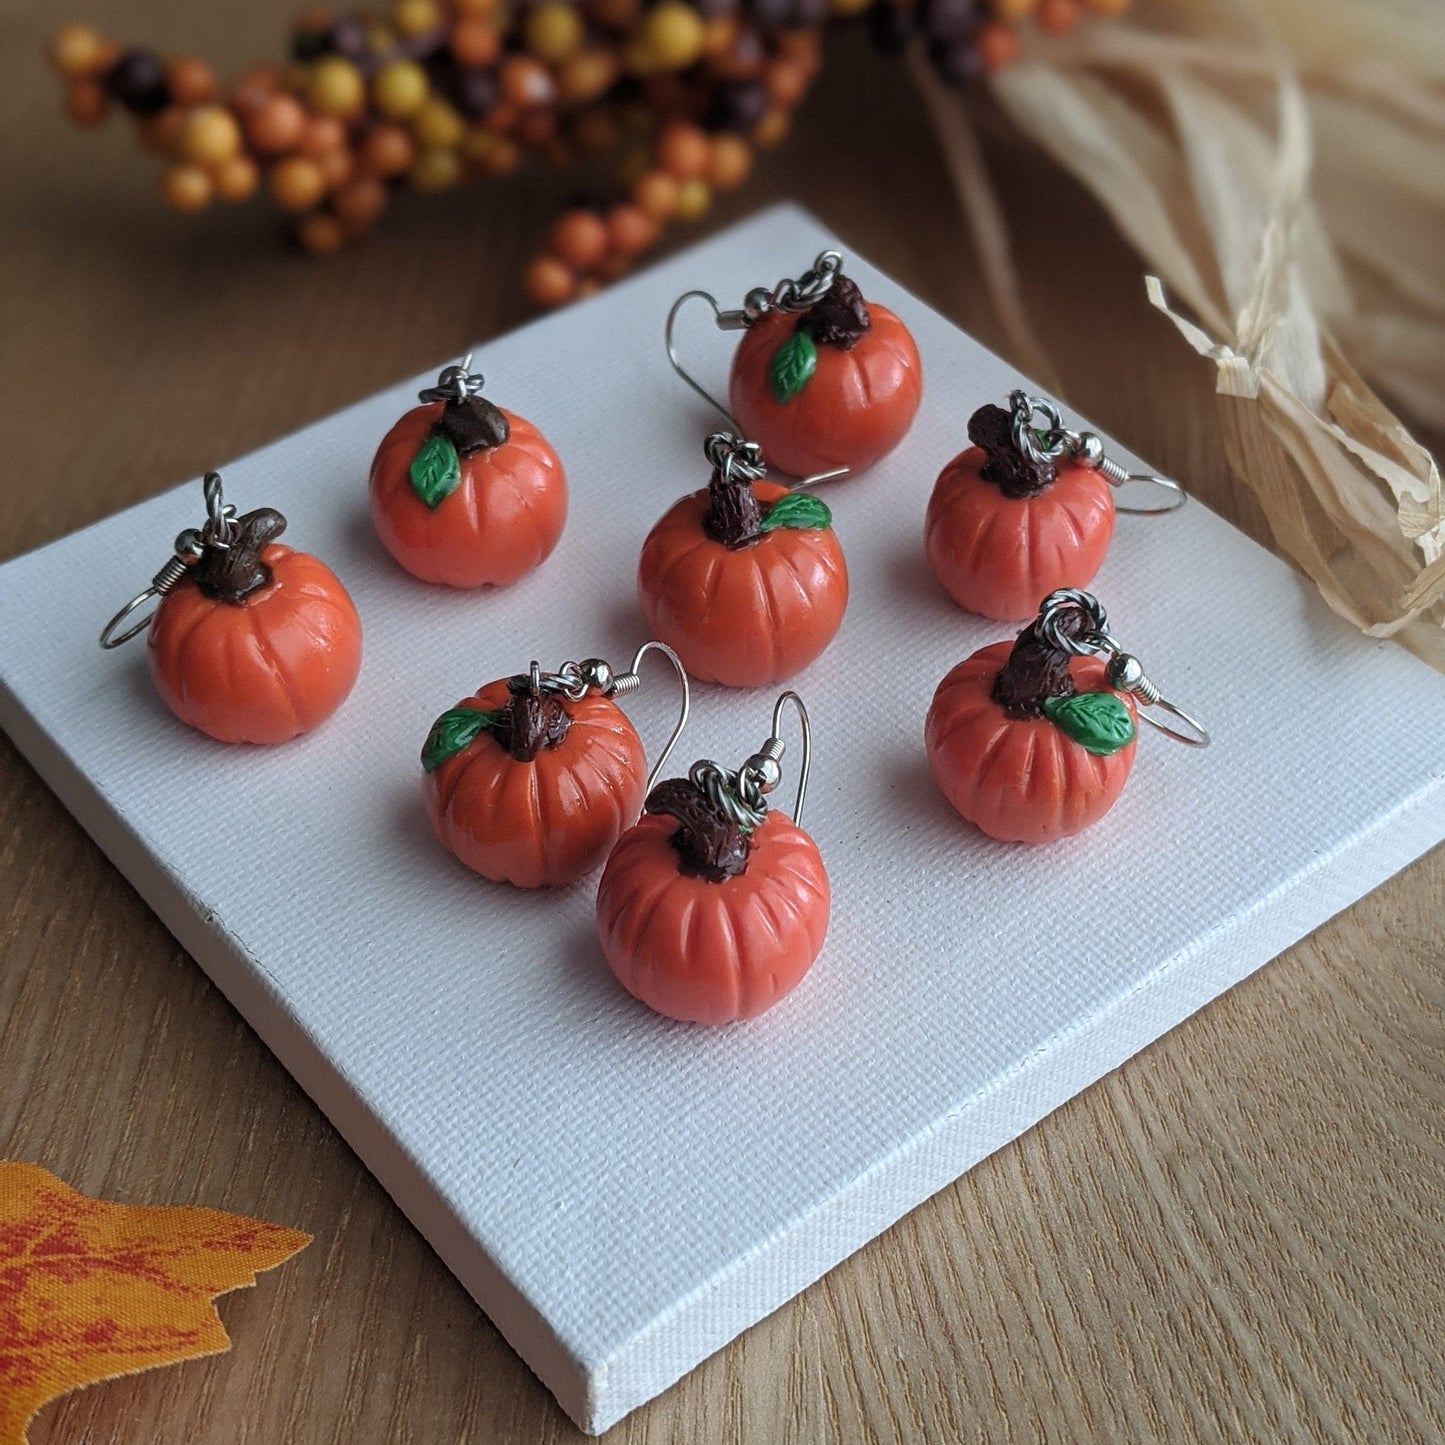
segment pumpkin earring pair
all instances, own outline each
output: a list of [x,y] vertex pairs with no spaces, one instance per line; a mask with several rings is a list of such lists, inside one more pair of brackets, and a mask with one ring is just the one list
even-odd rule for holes
[[[621,985],[654,1011],[678,1021],[717,1024],[752,1018],[765,1011],[796,986],[821,952],[829,921],[831,886],[818,848],[801,826],[811,760],[811,735],[806,707],[790,690],[776,700],[769,739],[734,772],[706,759],[694,763],[687,777],[667,780],[649,790],[642,819],[622,834],[606,863],[597,894],[598,931],[605,958]],[[783,709],[790,703],[797,709],[802,735],[802,760],[792,819],[769,808],[768,796],[780,785],[784,745],[779,735]]]
[[[186,529],[176,538],[173,554],[145,589],[124,606],[101,631],[100,646],[110,650],[147,631],[149,672],[163,701],[180,720],[223,743],[281,743],[315,728],[338,708],[355,683],[361,664],[361,623],[350,597],[336,576],[315,557],[276,542],[288,524],[280,512],[265,507],[240,516],[224,499],[221,475],[211,471],[202,481],[207,518],[200,529]],[[131,618],[155,600],[155,612],[128,626]]]
[[[1017,389],[1010,394],[1008,409],[986,404],[971,415],[967,430],[972,446],[948,462],[937,479],[925,517],[925,547],[932,570],[949,595],[964,609],[1001,621],[1030,616],[1043,596],[1060,589],[1085,587],[1097,573],[1113,535],[1116,511],[1144,514],[1169,512],[1184,504],[1186,495],[1176,482],[1154,475],[1132,474],[1108,457],[1097,434],[1067,430],[1053,402]],[[1153,499],[1117,503],[1113,491],[1128,484],[1136,495],[1152,488]]]
[[[683,665],[665,643],[649,640],[638,649],[626,671],[618,674],[601,658],[566,663],[556,672],[543,672],[534,661],[528,673],[493,681],[436,719],[421,751],[424,803],[437,838],[459,860],[485,878],[525,888],[568,886],[601,865],[624,828],[637,819],[649,786],[671,753],[690,713],[690,689]],[[664,655],[677,672],[681,696],[677,722],[649,775],[639,734],[615,700],[643,686],[637,669],[652,650]]]
[[[862,472],[892,450],[909,430],[922,396],[922,367],[915,342],[903,322],[888,308],[863,298],[856,284],[844,274],[841,252],[823,251],[801,277],[782,279],[773,289],[753,288],[738,309],[724,310],[710,292],[693,289],[676,300],[664,329],[667,354],[674,371],[702,398],[722,412],[736,432],[757,442],[774,465],[794,477],[835,477]],[[722,406],[682,367],[673,338],[677,317],[684,304],[695,297],[710,304],[718,329],[745,333],[731,363],[728,409]]]
[[[1013,643],[1001,642],[981,649],[952,669],[938,686],[927,715],[924,737],[933,779],[955,810],[990,836],[1005,842],[1048,843],[1077,833],[1101,819],[1117,801],[1132,768],[1140,719],[1180,744],[1208,747],[1209,735],[1198,722],[1162,696],[1137,659],[1124,651],[1108,631],[1105,609],[1090,593],[1065,588],[1043,599],[1036,618]],[[1165,722],[1140,711],[1141,707],[1158,709],[1174,720]]]

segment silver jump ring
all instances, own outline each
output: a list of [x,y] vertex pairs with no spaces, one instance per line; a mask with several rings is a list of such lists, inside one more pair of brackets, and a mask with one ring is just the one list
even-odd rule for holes
[[[1120,650],[1107,631],[1107,616],[1102,605],[1095,596],[1080,589],[1059,589],[1047,596],[1041,604],[1035,625],[1039,635],[1055,649],[1074,656],[1101,655]],[[1070,637],[1060,630],[1062,622],[1069,612],[1082,611],[1090,622],[1090,630],[1079,638]]]
[[423,403],[461,401],[480,395],[484,389],[485,379],[481,373],[471,373],[472,353],[468,353],[459,364],[449,365],[442,370],[435,385],[425,388],[417,394]]

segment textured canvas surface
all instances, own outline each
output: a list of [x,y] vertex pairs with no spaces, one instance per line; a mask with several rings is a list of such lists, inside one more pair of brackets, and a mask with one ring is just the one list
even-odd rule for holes
[[[959,613],[935,585],[921,554],[922,513],[936,472],[963,444],[967,413],[1020,381],[1007,366],[854,257],[849,269],[913,327],[925,364],[925,403],[909,438],[871,474],[826,490],[852,575],[852,600],[839,639],[796,683],[812,710],[817,745],[806,822],[831,870],[835,912],[825,954],[795,994],[759,1022],[706,1032],[654,1018],[614,986],[594,941],[591,879],[564,893],[522,894],[480,882],[436,847],[419,805],[417,753],[433,716],[493,677],[595,653],[622,664],[643,634],[632,582],[642,536],[676,496],[707,481],[699,443],[715,419],[667,370],[660,327],[672,297],[702,284],[733,305],[748,288],[802,270],[829,238],[796,209],[775,209],[601,296],[478,350],[491,397],[537,422],[568,465],[573,510],[560,549],[542,569],[506,592],[458,595],[418,585],[391,565],[368,529],[364,478],[375,443],[428,377],[403,384],[223,469],[231,500],[285,510],[293,543],[324,557],[350,587],[366,627],[363,675],[349,703],[317,734],[275,750],[229,749],[184,731],[152,695],[141,644],[107,655],[94,644],[99,625],[159,567],[176,532],[201,517],[194,481],[0,569],[0,721],[328,1113],[575,1419],[598,1430],[643,1402],[960,1173],[1445,835],[1445,756],[1411,717],[1445,714],[1445,682],[1389,644],[1368,642],[1337,622],[1292,572],[1197,503],[1168,518],[1123,519],[1096,588],[1122,641],[1215,735],[1209,751],[1183,749],[1147,732],[1123,800],[1094,831],[1041,851],[994,844],[967,830],[930,785],[920,736],[932,687],[956,660],[1010,630]],[[771,697],[700,687],[679,764],[707,755],[734,766],[766,737]],[[720,388],[731,344],[699,311],[684,317],[683,347]],[[669,727],[673,697],[659,679],[625,705],[651,747]],[[243,847],[222,846],[211,815],[224,809]]]

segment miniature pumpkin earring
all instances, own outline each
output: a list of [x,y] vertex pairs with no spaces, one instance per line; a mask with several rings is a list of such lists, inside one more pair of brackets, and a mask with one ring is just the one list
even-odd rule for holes
[[[932,569],[949,595],[964,609],[1001,621],[1028,617],[1041,597],[1061,588],[1087,586],[1101,565],[1113,534],[1116,511],[1146,514],[1173,511],[1187,499],[1177,482],[1161,477],[1130,473],[1107,456],[1097,434],[1066,430],[1053,402],[1015,389],[1008,409],[986,404],[971,415],[967,433],[974,444],[947,464],[937,479],[926,513],[925,548]],[[1156,505],[1116,503],[1110,488],[1132,483],[1151,486],[1160,494]],[[1034,413],[1041,413],[1048,426],[1036,430]]]
[[[740,309],[724,311],[710,292],[688,291],[671,308],[665,329],[666,352],[675,371],[697,394],[724,413],[736,433],[757,440],[773,464],[791,476],[840,476],[864,471],[893,449],[908,431],[922,397],[922,368],[915,342],[901,320],[885,306],[865,301],[855,283],[843,274],[841,253],[825,250],[801,278],[781,280],[771,292],[761,286],[749,292]],[[746,332],[732,361],[729,386],[730,411],[719,404],[680,364],[674,341],[675,320],[684,303],[695,297],[709,302],[719,329]]]
[[763,480],[766,470],[758,445],[721,432],[708,436],[702,450],[714,469],[708,487],[679,500],[652,529],[644,543],[638,567],[638,595],[650,631],[673,647],[695,679],[748,688],[782,681],[809,664],[827,647],[839,628],[848,600],[848,574],[827,506],[814,496]]
[[[1207,747],[1210,736],[1197,722],[1161,696],[1135,657],[1123,652],[1107,630],[1104,608],[1088,593],[1065,588],[1044,599],[1034,622],[1014,641],[984,647],[951,670],[938,687],[927,715],[925,739],[934,781],[955,809],[989,836],[1006,842],[1045,843],[1076,834],[1096,822],[1115,804],[1133,763],[1139,718],[1175,740],[1192,746]],[[1139,712],[1139,704],[1167,712],[1182,726],[1174,726]]]
[[[202,482],[208,519],[200,530],[186,529],[175,539],[174,554],[148,586],[113,617],[99,636],[102,648],[115,648],[148,629],[149,673],[164,702],[180,720],[221,742],[271,744],[286,741],[317,726],[338,708],[356,681],[361,661],[361,623],[350,597],[336,576],[316,558],[275,542],[287,525],[281,513],[265,507],[237,517],[234,506],[224,503],[221,476],[211,471]],[[153,613],[121,631],[130,618],[154,599],[160,603]]]
[[[492,682],[437,718],[421,752],[424,798],[432,826],[442,844],[472,870],[491,880],[526,888],[566,886],[601,865],[624,827],[636,820],[648,788],[670,754],[689,716],[690,698],[687,675],[671,648],[652,640],[638,648],[626,673],[618,674],[601,658],[565,663],[557,673],[544,673],[534,661],[529,673]],[[649,776],[643,746],[632,724],[613,699],[641,688],[638,666],[650,650],[664,654],[676,669],[682,694],[677,722]]]
[[400,566],[421,580],[464,589],[508,585],[547,559],[561,536],[568,511],[564,469],[556,453],[533,424],[481,397],[484,377],[470,372],[470,355],[459,365],[445,367],[435,385],[418,393],[422,405],[405,413],[384,437],[371,466],[369,484],[371,518],[379,539]]
[[[596,900],[601,947],[613,972],[626,989],[655,1012],[679,1021],[718,1024],[756,1017],[799,983],[821,950],[829,922],[831,886],[817,846],[800,827],[811,758],[811,739],[806,708],[791,690],[776,699],[770,738],[734,773],[710,761],[695,762],[687,778],[666,780],[649,791],[643,818],[621,835],[604,869]],[[789,701],[796,707],[802,730],[802,762],[793,819],[769,810],[766,796],[778,786],[784,745],[778,736],[782,710]]]

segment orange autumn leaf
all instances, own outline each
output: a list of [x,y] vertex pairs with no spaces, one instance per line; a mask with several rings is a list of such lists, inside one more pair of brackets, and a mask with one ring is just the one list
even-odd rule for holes
[[25,1445],[27,1425],[42,1405],[71,1390],[108,1378],[227,1350],[231,1343],[211,1300],[219,1294],[255,1283],[256,1272],[276,1267],[311,1242],[305,1233],[218,1211],[192,1207],[136,1207],[88,1198],[38,1166],[0,1161],[0,1445]]

